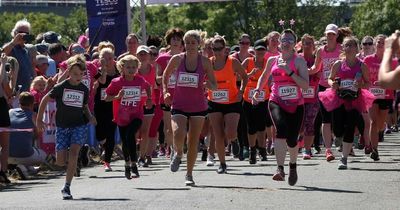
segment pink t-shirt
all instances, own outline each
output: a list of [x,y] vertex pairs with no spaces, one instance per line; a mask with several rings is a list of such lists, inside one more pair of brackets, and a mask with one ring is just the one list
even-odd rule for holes
[[[379,67],[380,69],[381,60],[376,56],[378,55],[374,54],[368,56],[364,58],[364,62],[368,68],[369,72],[369,76],[370,84],[369,91],[374,94],[374,96],[378,99],[394,99],[394,91],[392,90],[387,90],[383,88],[376,84],[376,81],[378,81]],[[392,60],[392,69],[395,69],[398,64],[397,60]]]
[[134,119],[143,119],[143,108],[144,102],[141,98],[141,94],[143,90],[147,89],[150,85],[141,75],[136,74],[131,82],[127,80],[121,76],[113,79],[110,84],[105,91],[107,95],[111,95],[113,96],[117,95],[121,89],[124,89],[125,94],[122,98],[118,100],[114,100],[113,105],[113,113],[114,117],[113,121],[120,126],[126,126]]
[[46,92],[42,92],[32,89],[31,88],[30,93],[33,95],[34,99],[34,104],[40,104],[41,101],[44,96],[45,96]]

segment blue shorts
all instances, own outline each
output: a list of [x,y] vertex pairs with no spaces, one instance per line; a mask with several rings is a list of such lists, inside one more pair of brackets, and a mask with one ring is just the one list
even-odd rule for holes
[[71,128],[66,128],[56,127],[56,131],[55,135],[56,139],[56,151],[66,150],[73,144],[83,145],[87,143],[88,135],[88,125],[84,125],[80,126]]

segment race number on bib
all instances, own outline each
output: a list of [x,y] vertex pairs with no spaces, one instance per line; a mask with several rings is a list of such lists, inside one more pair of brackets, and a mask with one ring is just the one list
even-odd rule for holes
[[[260,90],[257,97],[257,101],[264,101],[265,97],[265,90],[261,90],[261,92]],[[252,100],[253,97],[255,93],[255,89],[251,89],[249,93],[248,99],[251,100]]]
[[106,91],[105,93],[106,88],[101,88],[101,91],[100,92],[101,94],[100,97],[101,95],[100,100],[103,100],[104,101],[106,97]]
[[315,87],[312,86],[308,88],[309,89],[303,90],[302,91],[303,98],[315,98]]
[[180,72],[178,77],[177,86],[182,87],[188,87],[197,88],[198,86],[199,78],[199,74],[195,73],[188,73]]
[[327,80],[329,77],[330,73],[329,69],[328,71],[324,71],[323,74],[325,80]]
[[133,105],[137,103],[133,103],[141,100],[141,92],[140,87],[136,86],[138,87],[134,86],[136,87],[123,87],[124,93],[124,95],[121,101],[122,106],[123,105],[127,105],[131,104]]
[[372,87],[368,89],[370,90],[369,91],[378,99],[384,99],[385,97],[385,89],[384,89],[377,87]]
[[215,102],[228,102],[229,100],[229,94],[228,90],[218,90],[216,91],[212,91],[212,101]]
[[168,86],[168,88],[175,88],[176,82],[176,78],[175,74],[172,74],[169,79]]
[[357,88],[354,87],[354,80],[348,79],[344,80],[343,79],[340,83],[340,87],[343,89],[348,89],[350,90],[357,91]]
[[84,93],[85,92],[77,90],[69,89],[64,89],[62,100],[64,104],[64,105],[69,106],[81,108],[83,107]]
[[298,99],[298,87],[296,86],[283,86],[279,87],[279,95],[282,99],[283,100]]

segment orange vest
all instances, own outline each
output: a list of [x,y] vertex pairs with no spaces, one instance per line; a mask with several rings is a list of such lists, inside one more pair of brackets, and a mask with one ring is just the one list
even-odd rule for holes
[[[238,102],[237,99],[238,93],[238,89],[236,85],[236,76],[234,71],[233,68],[232,62],[233,58],[229,56],[228,57],[225,64],[223,68],[219,70],[214,70],[214,75],[217,82],[217,90],[213,91],[208,90],[208,95],[207,99],[210,101],[217,103],[224,104],[230,104]],[[215,57],[211,58],[212,63],[214,63]]]
[[[262,74],[263,70],[264,69],[266,64],[266,60],[264,60],[263,66],[261,70],[262,71],[257,71],[254,75],[248,78],[248,82],[244,92],[243,99],[247,102],[251,103],[251,100],[253,96],[255,88],[257,87],[257,83]],[[260,102],[264,101],[268,99],[270,93],[268,85],[265,85],[264,90],[260,92],[259,96],[259,100]],[[247,66],[246,71],[247,74],[251,72],[255,67],[256,69],[255,62],[255,58],[250,58]]]

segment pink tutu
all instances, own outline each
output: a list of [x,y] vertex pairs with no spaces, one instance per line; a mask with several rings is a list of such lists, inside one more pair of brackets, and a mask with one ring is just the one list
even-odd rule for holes
[[345,100],[339,97],[337,94],[336,90],[332,89],[333,88],[329,88],[324,91],[318,93],[319,98],[321,102],[327,111],[332,111],[342,105],[344,105],[347,111],[348,110],[355,109],[361,113],[368,111],[371,106],[372,108],[372,105],[375,99],[375,96],[367,90],[363,89],[361,89],[358,98],[357,98],[353,100]]

